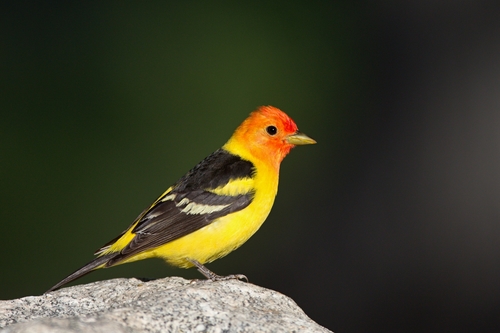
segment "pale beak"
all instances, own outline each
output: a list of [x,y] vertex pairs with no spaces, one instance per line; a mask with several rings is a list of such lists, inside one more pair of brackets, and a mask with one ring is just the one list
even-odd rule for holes
[[291,144],[296,145],[302,145],[315,144],[316,142],[315,140],[300,132],[297,132],[297,133],[290,135],[286,137],[286,141]]

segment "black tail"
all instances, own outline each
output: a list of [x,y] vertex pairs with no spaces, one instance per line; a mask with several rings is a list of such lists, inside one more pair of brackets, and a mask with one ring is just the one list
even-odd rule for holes
[[117,255],[117,253],[112,253],[114,254],[109,254],[98,257],[68,276],[64,279],[45,292],[48,293],[57,289],[64,285],[85,275],[91,272],[100,266],[107,263],[111,259]]

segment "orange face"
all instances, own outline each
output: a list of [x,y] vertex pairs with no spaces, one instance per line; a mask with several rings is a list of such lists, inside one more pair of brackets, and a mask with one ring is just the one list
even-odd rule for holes
[[251,113],[251,115],[236,129],[235,134],[240,142],[245,142],[252,154],[259,159],[267,160],[278,166],[291,149],[297,145],[310,144],[315,143],[314,140],[299,132],[296,124],[290,117],[280,110],[271,106],[263,106]]

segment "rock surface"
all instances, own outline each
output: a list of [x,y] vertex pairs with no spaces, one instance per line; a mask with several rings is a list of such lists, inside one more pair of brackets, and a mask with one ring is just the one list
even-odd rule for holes
[[115,279],[67,288],[40,296],[33,296],[0,302],[0,332],[5,333],[31,332],[35,333],[50,332],[168,332],[331,332],[310,319],[291,299],[277,292],[240,281],[232,280],[217,282],[202,280],[191,281],[176,277],[170,277],[146,282],[136,279]]

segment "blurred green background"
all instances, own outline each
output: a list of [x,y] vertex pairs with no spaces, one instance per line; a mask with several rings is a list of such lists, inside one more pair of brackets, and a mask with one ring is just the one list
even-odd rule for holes
[[[313,320],[337,332],[483,331],[500,328],[500,206],[500,33],[499,6],[495,1],[427,2],[420,3],[327,1],[272,2],[155,2],[54,3],[0,4],[0,215],[2,220],[0,268],[0,300],[39,294],[93,258],[92,252],[124,230],[145,207],[200,160],[223,144],[242,120],[259,105],[275,105],[289,114],[303,131],[318,141],[318,145],[296,148],[282,165],[279,195],[268,221],[241,249],[208,266],[219,274],[243,273],[253,283],[279,291],[293,298]],[[172,268],[155,259],[95,272],[77,281],[82,283],[118,277],[163,277],[173,275],[200,279],[197,271]]]

